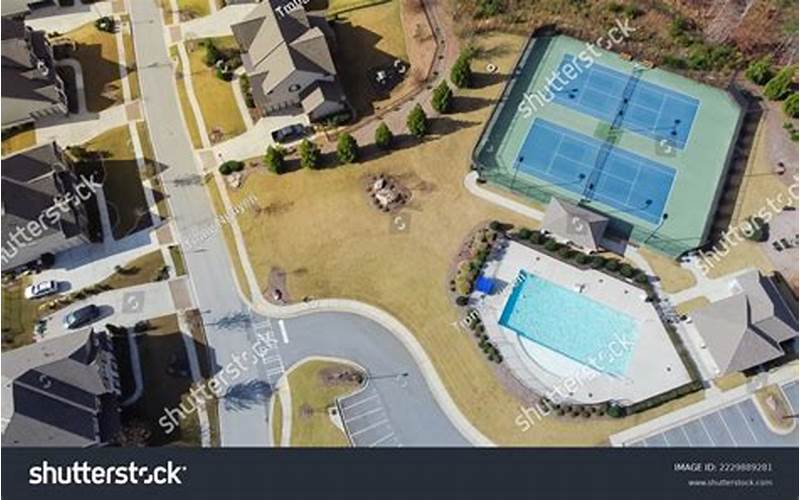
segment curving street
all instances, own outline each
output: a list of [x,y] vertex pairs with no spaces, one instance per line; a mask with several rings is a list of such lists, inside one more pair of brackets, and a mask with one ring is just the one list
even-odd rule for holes
[[[319,312],[284,320],[286,342],[276,320],[254,313],[240,297],[232,271],[232,264],[221,234],[215,234],[185,254],[194,302],[203,315],[208,341],[218,368],[228,365],[236,358],[253,351],[260,329],[266,327],[277,333],[279,369],[286,368],[310,355],[335,356],[351,360],[365,367],[371,376],[369,387],[378,391],[397,441],[403,446],[465,446],[470,444],[440,407],[415,359],[393,333],[373,321],[349,313]],[[215,217],[206,189],[201,183],[175,182],[198,175],[199,165],[185,129],[174,80],[174,70],[168,55],[161,12],[157,0],[137,1],[129,2],[135,49],[143,98],[142,107],[150,130],[156,160],[164,167],[162,178],[168,190],[174,228],[179,240],[192,229],[212,223]],[[267,446],[272,443],[268,422],[268,400],[253,398],[246,404],[231,404],[223,399],[219,409],[221,442],[222,446]],[[234,382],[244,388],[276,380],[274,366],[258,362]],[[408,373],[399,383],[391,374]]]

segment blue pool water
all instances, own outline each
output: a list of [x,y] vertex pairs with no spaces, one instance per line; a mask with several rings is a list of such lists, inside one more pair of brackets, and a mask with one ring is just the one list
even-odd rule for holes
[[520,150],[517,167],[523,172],[536,177],[547,183],[575,193],[590,202],[595,200],[604,203],[617,210],[637,217],[645,222],[655,225],[660,221],[673,186],[676,173],[672,168],[615,146],[599,161],[604,142],[560,126],[538,117],[533,123]]
[[[627,104],[622,120],[622,127],[640,135],[668,143],[680,149],[684,148],[689,139],[691,128],[699,106],[699,101],[692,97],[595,63],[568,83],[565,89],[554,93],[556,102],[609,123],[613,121],[625,100]],[[568,74],[564,66],[583,67],[574,56],[567,54],[559,65],[559,74]]]
[[595,301],[583,295],[521,270],[517,284],[507,302],[499,322],[503,326],[539,344],[581,363],[614,375],[624,375],[633,352],[631,344],[635,344],[638,334],[635,322],[632,318]]

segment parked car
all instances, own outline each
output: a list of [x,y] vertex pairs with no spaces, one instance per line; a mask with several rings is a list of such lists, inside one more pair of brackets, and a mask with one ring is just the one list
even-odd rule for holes
[[100,313],[100,309],[95,305],[91,304],[75,310],[68,314],[64,319],[64,327],[68,329],[73,329],[85,325],[98,317]]
[[273,140],[280,143],[289,142],[293,139],[299,139],[305,135],[306,128],[301,124],[294,124],[272,131],[271,134]]
[[36,299],[56,293],[58,290],[58,282],[51,280],[44,281],[31,285],[24,290],[24,297],[27,299]]

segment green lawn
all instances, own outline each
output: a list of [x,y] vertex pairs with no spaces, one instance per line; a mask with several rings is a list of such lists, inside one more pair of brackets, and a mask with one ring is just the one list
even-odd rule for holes
[[169,250],[173,260],[175,268],[174,269],[176,276],[182,276],[187,273],[182,251],[178,245],[173,245],[169,247]]

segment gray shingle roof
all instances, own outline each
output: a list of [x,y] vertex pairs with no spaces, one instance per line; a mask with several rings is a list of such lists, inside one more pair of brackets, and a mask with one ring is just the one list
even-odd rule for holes
[[542,224],[542,228],[560,237],[571,241],[587,249],[597,250],[608,223],[608,218],[592,211],[565,201],[553,196],[548,204]]
[[16,349],[2,354],[3,416],[3,446],[91,446],[107,442],[119,428],[115,389],[105,375],[111,345],[104,333],[97,333],[87,329]]
[[733,296],[714,302],[692,314],[693,321],[699,332],[705,341],[709,351],[723,374],[744,370],[759,365],[783,355],[785,350],[779,344],[798,335],[796,313],[791,310],[777,288],[773,280],[763,276],[755,269],[736,278],[736,290]]
[[31,120],[34,114],[55,109],[66,112],[60,81],[56,73],[55,66],[48,49],[44,32],[26,30],[23,20],[4,18],[2,20],[2,115],[1,119],[3,127],[16,125]]

